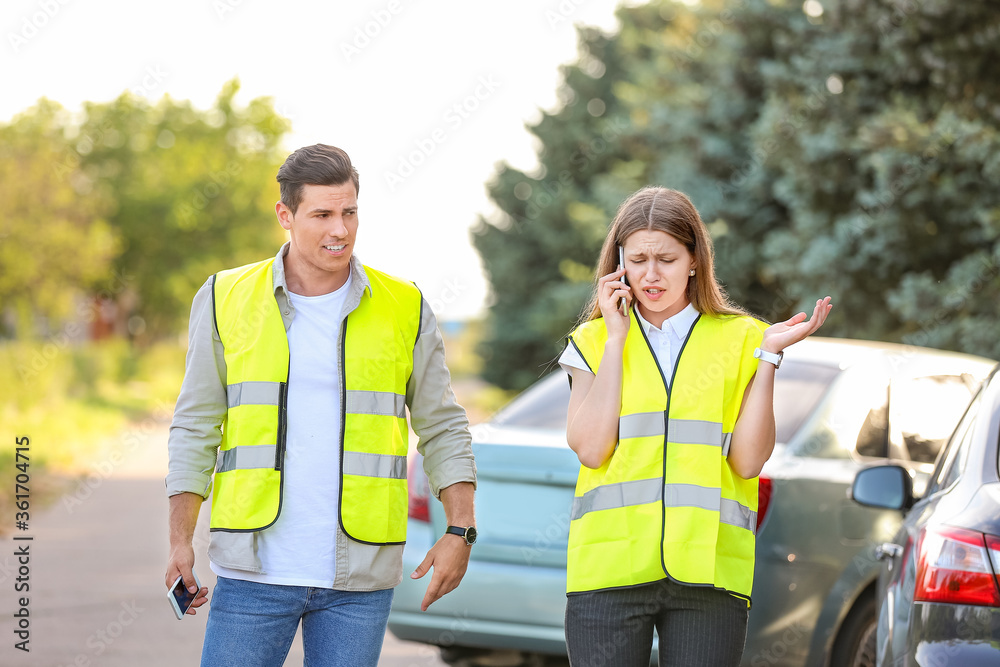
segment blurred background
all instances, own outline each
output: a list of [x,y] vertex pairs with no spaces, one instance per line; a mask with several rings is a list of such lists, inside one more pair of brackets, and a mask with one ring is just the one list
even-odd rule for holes
[[[785,319],[827,293],[837,304],[824,334],[909,343],[1000,358],[1000,10],[992,3],[948,3],[943,0],[753,0],[629,3],[601,0],[418,3],[399,0],[334,3],[197,0],[149,4],[120,1],[14,0],[0,10],[4,38],[0,56],[0,411],[6,440],[23,433],[46,445],[32,453],[37,493],[60,494],[57,474],[80,474],[141,424],[165,431],[182,378],[190,300],[211,273],[272,255],[285,238],[274,217],[277,168],[292,149],[320,141],[347,149],[361,172],[359,257],[372,266],[415,280],[439,316],[459,397],[477,422],[551,368],[592,289],[597,253],[617,206],[630,192],[654,182],[689,194],[715,238],[718,276],[734,300],[770,322]],[[125,449],[125,460],[142,458],[142,448]],[[4,447],[0,461],[9,470],[12,447]]]

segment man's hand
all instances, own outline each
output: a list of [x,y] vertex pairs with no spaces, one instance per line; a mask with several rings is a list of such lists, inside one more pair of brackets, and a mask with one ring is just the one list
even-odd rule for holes
[[167,589],[171,587],[178,576],[182,576],[184,587],[191,593],[197,593],[195,599],[186,614],[196,615],[195,609],[208,602],[208,587],[197,589],[193,573],[194,559],[194,551],[192,546],[187,546],[179,546],[172,548],[168,560],[165,582]]
[[418,579],[422,577],[433,567],[432,579],[421,604],[421,610],[426,611],[431,604],[456,588],[460,583],[467,569],[471,550],[462,537],[451,534],[444,534],[428,552],[425,558],[411,575],[411,579]]
[[193,573],[195,558],[192,542],[202,498],[194,493],[180,493],[169,498],[169,537],[170,549],[165,577],[165,585],[169,590],[179,575],[183,578],[183,583],[189,592],[196,593],[196,598],[187,614],[195,615],[195,609],[208,602],[208,587],[197,589]]

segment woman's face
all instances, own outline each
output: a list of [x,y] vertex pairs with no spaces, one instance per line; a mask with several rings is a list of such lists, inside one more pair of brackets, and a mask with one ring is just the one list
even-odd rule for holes
[[656,230],[643,230],[634,233],[625,239],[624,250],[626,276],[641,313],[652,324],[659,327],[664,320],[676,314],[689,304],[686,294],[690,271],[695,268],[694,259],[685,246],[667,233]]

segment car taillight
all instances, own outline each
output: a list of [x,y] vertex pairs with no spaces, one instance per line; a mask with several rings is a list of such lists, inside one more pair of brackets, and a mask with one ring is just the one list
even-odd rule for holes
[[428,480],[422,466],[422,456],[413,456],[408,464],[408,516],[413,519],[430,523],[429,508],[429,500],[430,494]]
[[993,568],[993,572],[997,577],[998,586],[1000,586],[1000,537],[990,535],[986,535],[986,542]]
[[768,476],[761,475],[758,479],[758,506],[755,532],[759,532],[761,526],[768,510],[773,490],[772,480]]
[[990,562],[991,552],[995,564],[1000,555],[1000,539],[974,531],[946,526],[936,526],[923,529],[918,548],[915,600],[922,601],[991,606],[1000,606],[1000,591],[997,577]]

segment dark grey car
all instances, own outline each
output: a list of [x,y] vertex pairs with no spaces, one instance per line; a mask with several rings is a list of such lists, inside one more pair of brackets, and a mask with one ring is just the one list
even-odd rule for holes
[[[814,667],[874,664],[875,587],[879,566],[874,547],[890,538],[898,524],[898,512],[860,507],[848,498],[856,472],[873,463],[893,459],[926,481],[941,445],[946,441],[976,388],[995,363],[981,358],[899,345],[811,338],[788,349],[775,381],[775,412],[778,443],[762,474],[753,604],[743,664],[752,667]],[[388,627],[399,637],[443,646],[445,661],[474,665],[478,656],[494,661],[485,664],[538,664],[539,655],[565,655],[563,620],[569,510],[579,462],[564,440],[569,389],[565,374],[558,372],[531,387],[489,422],[475,428],[473,445],[479,471],[477,514],[480,536],[462,585],[424,612],[418,611],[426,583],[406,580],[397,588]],[[404,552],[404,571],[411,572],[446,525],[439,502],[428,503],[419,464],[412,466],[409,540]]]
[[1000,665],[1000,464],[1000,366],[973,400],[938,461],[924,498],[915,501],[909,471],[893,465],[873,467],[858,473],[852,492],[855,500],[867,506],[908,511],[894,539],[876,547],[885,564],[879,580],[877,647],[877,665],[959,666],[971,667]]

